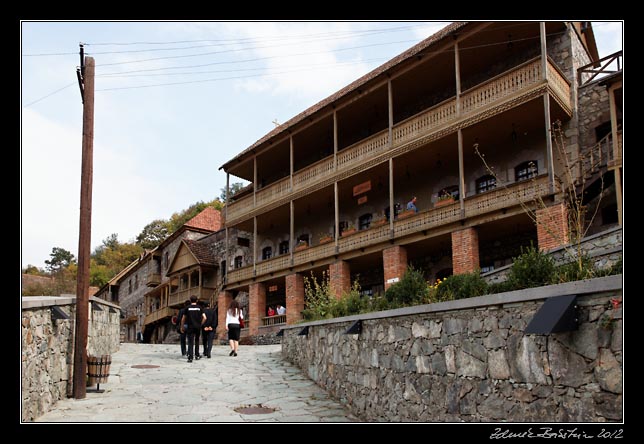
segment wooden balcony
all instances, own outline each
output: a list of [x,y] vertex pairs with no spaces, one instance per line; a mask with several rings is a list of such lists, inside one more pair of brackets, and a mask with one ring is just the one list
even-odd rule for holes
[[461,94],[461,113],[457,112],[456,98],[451,98],[399,123],[393,127],[391,147],[388,138],[388,130],[383,130],[337,153],[337,166],[332,157],[327,157],[293,174],[293,187],[289,176],[257,191],[255,206],[252,194],[230,204],[227,209],[226,224],[230,226],[247,219],[256,214],[287,202],[295,192],[306,190],[312,191],[347,175],[370,168],[375,163],[413,148],[408,145],[414,141],[434,135],[438,137],[457,130],[465,122],[480,120],[501,112],[507,109],[508,102],[513,106],[521,104],[548,89],[558,103],[571,114],[570,84],[558,68],[549,60],[547,71],[548,81],[544,83],[540,58],[535,58],[492,78]]
[[[464,217],[468,218],[534,201],[538,197],[549,194],[548,179],[547,175],[542,175],[533,180],[515,183],[503,188],[468,197],[464,200],[465,208]],[[394,222],[394,237],[398,239],[419,232],[433,229],[460,220],[461,214],[459,201],[452,204],[433,208]],[[339,253],[345,253],[369,246],[387,242],[391,239],[389,223],[381,226],[370,228],[339,239]],[[302,265],[314,261],[331,257],[336,254],[335,243],[327,243],[319,245],[312,246],[293,254],[293,266]],[[291,266],[289,262],[290,256],[284,255],[261,262],[256,265],[256,277],[287,269]],[[246,281],[254,277],[252,265],[229,272],[227,283],[232,284]]]
[[178,310],[170,307],[164,307],[156,311],[145,316],[144,320],[144,324],[147,325],[166,318],[169,318],[176,315],[178,312]]
[[168,304],[170,306],[182,306],[185,302],[185,301],[190,299],[190,296],[194,295],[198,296],[200,301],[209,301],[216,289],[215,288],[201,287],[194,287],[189,289],[179,290],[169,295]]
[[262,326],[270,326],[282,324],[286,324],[286,315],[278,315],[274,316],[266,317],[262,318]]
[[149,273],[147,277],[146,284],[149,287],[155,287],[161,284],[161,274],[159,273]]

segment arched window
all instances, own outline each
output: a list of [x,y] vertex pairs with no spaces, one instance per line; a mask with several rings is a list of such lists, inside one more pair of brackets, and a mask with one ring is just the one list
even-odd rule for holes
[[496,186],[496,178],[492,175],[485,175],[476,180],[476,190],[477,194],[494,189]]
[[444,188],[439,191],[438,195],[439,199],[443,196],[452,196],[454,200],[459,200],[459,189],[458,185],[452,185],[454,186],[449,186]]
[[235,269],[240,268],[243,266],[243,260],[242,256],[236,256],[234,259],[234,267]]
[[272,247],[268,246],[262,249],[262,260],[266,260],[271,258],[272,256]]
[[372,220],[372,215],[370,212],[359,217],[359,230],[364,230],[369,228]]
[[290,253],[289,252],[289,241],[287,240],[280,242],[279,247],[279,254],[281,255]]
[[515,167],[515,181],[517,182],[535,177],[538,173],[538,164],[536,160],[526,161],[521,163]]

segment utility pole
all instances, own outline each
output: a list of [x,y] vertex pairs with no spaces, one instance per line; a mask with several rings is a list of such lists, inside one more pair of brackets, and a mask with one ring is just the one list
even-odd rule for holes
[[80,51],[81,65],[77,72],[83,105],[82,169],[81,174],[79,239],[76,302],[75,336],[73,378],[73,393],[75,399],[84,399],[86,395],[86,382],[89,300],[89,276],[91,229],[92,186],[93,172],[93,142],[94,120],[94,86],[95,64],[93,57],[85,57],[83,44],[80,44]]

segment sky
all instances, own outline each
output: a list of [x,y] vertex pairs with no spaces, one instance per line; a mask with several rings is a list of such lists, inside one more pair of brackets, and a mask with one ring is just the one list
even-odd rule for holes
[[[218,198],[227,178],[220,166],[282,123],[449,24],[446,22],[21,22],[21,264],[43,268],[54,246],[78,253],[82,131],[82,103],[76,75],[80,42],[96,64],[91,251],[115,232],[121,242],[134,241],[145,225],[156,219],[165,219],[197,202]],[[623,48],[623,22],[592,22],[601,58]]]

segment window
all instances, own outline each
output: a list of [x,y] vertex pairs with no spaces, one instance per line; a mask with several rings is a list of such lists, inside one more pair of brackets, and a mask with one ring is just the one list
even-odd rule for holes
[[439,191],[438,195],[439,199],[441,196],[450,195],[452,196],[454,200],[459,200],[459,189],[457,185],[453,185],[455,186],[449,186],[444,188]]
[[250,245],[250,240],[247,238],[242,237],[238,237],[237,240],[237,245],[240,246],[245,247],[249,247]]
[[164,269],[165,267],[166,271],[169,266],[169,253],[166,251],[164,255]]
[[139,285],[138,279],[138,275],[135,275],[134,291],[135,290],[137,290]]
[[272,247],[269,246],[262,249],[262,260],[266,260],[271,258],[272,256]]
[[523,162],[515,167],[515,181],[517,182],[535,177],[538,173],[538,165],[536,160],[529,161]]
[[234,259],[234,267],[235,269],[240,268],[243,266],[243,260],[242,256],[236,256]]
[[494,265],[492,264],[487,264],[482,266],[481,267],[481,271],[480,269],[481,274],[493,271],[494,269]]
[[226,276],[227,269],[226,262],[227,261],[221,261],[220,267],[221,271],[221,277]]
[[491,175],[485,175],[476,180],[476,190],[477,194],[494,189],[496,186],[496,178]]
[[132,283],[131,279],[129,280],[128,281],[128,294],[131,294],[132,292]]
[[602,217],[602,225],[605,225],[618,223],[618,219],[617,204],[611,204],[607,205],[603,208],[601,213]]
[[289,252],[289,241],[288,240],[280,242],[279,247],[279,254],[281,255],[290,253]]
[[364,230],[369,228],[372,220],[372,214],[368,213],[363,215],[359,217],[359,230]]

